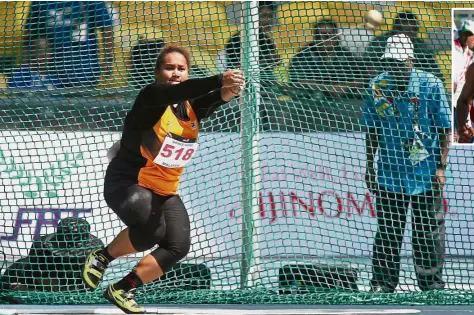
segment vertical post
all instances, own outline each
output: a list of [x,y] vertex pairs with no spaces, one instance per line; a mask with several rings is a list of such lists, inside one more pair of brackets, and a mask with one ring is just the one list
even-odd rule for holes
[[242,226],[242,246],[241,279],[240,284],[242,289],[256,286],[260,278],[260,262],[259,239],[261,227],[261,220],[259,208],[259,194],[261,190],[261,183],[259,157],[259,128],[260,86],[259,57],[259,24],[258,1],[242,1],[241,27],[241,65],[247,79],[247,85],[243,95],[240,100],[241,118],[242,168],[242,205],[243,209]]

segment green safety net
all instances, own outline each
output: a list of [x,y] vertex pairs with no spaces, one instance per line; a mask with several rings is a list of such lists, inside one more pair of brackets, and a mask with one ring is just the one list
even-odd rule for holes
[[[373,245],[377,230],[376,197],[368,191],[364,181],[366,163],[365,132],[359,121],[370,80],[382,71],[380,59],[391,31],[402,28],[411,35],[415,51],[414,66],[437,77],[446,91],[449,105],[451,97],[451,51],[454,24],[471,17],[469,11],[457,11],[453,21],[451,8],[472,8],[472,2],[304,2],[300,1],[270,2],[95,2],[50,3],[1,1],[0,6],[1,59],[0,178],[2,277],[1,303],[15,299],[34,304],[84,304],[105,302],[101,294],[106,285],[126,275],[145,253],[115,260],[107,271],[101,289],[86,292],[80,280],[80,269],[85,255],[96,247],[108,244],[124,226],[103,199],[103,180],[108,163],[107,151],[120,137],[123,120],[141,87],[154,81],[153,67],[158,53],[167,44],[183,45],[192,53],[191,77],[203,77],[224,72],[228,68],[243,68],[248,83],[242,96],[222,106],[200,125],[200,149],[186,169],[179,190],[190,216],[192,244],[187,258],[165,278],[146,285],[137,291],[138,303],[188,303],[237,304],[260,303],[313,304],[473,304],[472,197],[468,179],[473,176],[473,150],[468,146],[451,147],[444,198],[436,199],[446,222],[446,248],[442,272],[446,290],[420,291],[414,260],[434,256],[412,247],[412,221],[421,219],[409,211],[401,250],[399,282],[395,293],[370,293]],[[300,264],[299,275],[319,271],[319,276],[296,278],[281,273],[285,266]],[[427,249],[430,239],[422,239],[417,245]],[[426,264],[439,269],[438,260]],[[398,272],[389,268],[389,278]]]

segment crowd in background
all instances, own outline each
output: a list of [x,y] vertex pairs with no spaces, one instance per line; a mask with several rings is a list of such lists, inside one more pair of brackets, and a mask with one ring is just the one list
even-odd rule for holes
[[[95,86],[101,75],[110,75],[114,60],[113,45],[114,37],[113,26],[120,23],[120,18],[108,2],[65,1],[61,2],[40,1],[31,3],[29,14],[23,27],[22,63],[10,71],[8,87],[28,87],[53,88]],[[312,24],[313,41],[303,44],[300,50],[292,57],[288,68],[289,82],[298,86],[304,91],[311,90],[327,96],[346,96],[351,98],[360,96],[359,89],[381,70],[378,60],[383,51],[387,38],[395,34],[403,33],[411,38],[415,49],[415,66],[443,78],[433,52],[419,36],[420,22],[413,13],[403,11],[398,14],[392,30],[379,36],[375,36],[376,26],[366,22],[351,28],[340,28],[336,22],[328,17],[322,17]],[[271,86],[277,81],[274,68],[280,65],[281,58],[271,37],[271,29],[276,18],[277,4],[271,1],[259,1],[259,43],[260,49],[259,62],[262,69],[263,86]],[[128,77],[130,86],[139,88],[153,81],[153,63],[162,48],[167,44],[166,38],[158,39],[140,38],[131,48]],[[224,51],[215,58],[218,69],[241,67],[240,56],[240,33],[236,32],[228,39]],[[198,76],[207,74],[206,70],[194,65],[193,74]],[[99,43],[104,47],[105,59],[99,63]]]

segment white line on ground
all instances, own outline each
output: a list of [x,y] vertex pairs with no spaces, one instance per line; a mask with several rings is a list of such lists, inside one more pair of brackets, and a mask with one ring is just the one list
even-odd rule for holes
[[[381,314],[416,314],[422,311],[413,309],[330,309],[320,309],[314,308],[300,309],[248,309],[250,310],[235,309],[203,308],[197,309],[178,307],[174,308],[158,307],[147,308],[147,313],[153,314],[192,315],[281,315],[370,315]],[[22,309],[6,309],[0,310],[0,315],[23,315],[68,314],[81,315],[104,314],[125,314],[116,308],[102,307],[82,307],[79,309],[73,306],[53,307],[45,307],[41,308],[36,306],[36,308],[31,307]]]

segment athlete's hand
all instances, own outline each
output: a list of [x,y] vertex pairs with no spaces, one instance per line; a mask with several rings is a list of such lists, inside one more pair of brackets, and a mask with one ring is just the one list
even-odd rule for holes
[[231,90],[233,88],[221,88],[221,97],[225,102],[229,102],[231,100],[235,97],[239,95],[237,94]]
[[231,88],[235,89],[242,88],[245,84],[245,77],[242,71],[240,70],[232,70],[230,69],[223,73],[222,83],[222,87],[225,88]]
[[474,128],[465,126],[459,130],[458,131],[458,138],[457,142],[460,143],[472,143],[472,141],[474,137]]
[[245,87],[245,85],[246,84],[235,87],[232,87],[228,88],[230,92],[231,93],[232,93],[234,97],[237,96],[241,95]]

